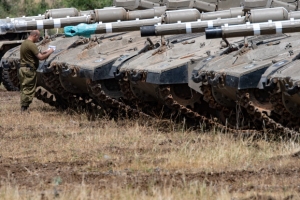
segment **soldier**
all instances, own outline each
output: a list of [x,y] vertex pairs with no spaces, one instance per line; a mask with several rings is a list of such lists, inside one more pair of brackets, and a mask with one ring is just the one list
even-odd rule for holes
[[22,112],[27,110],[29,106],[32,101],[35,94],[37,79],[36,69],[38,68],[39,64],[39,60],[43,60],[47,58],[51,53],[55,50],[51,48],[46,51],[40,53],[35,43],[39,41],[40,34],[39,30],[33,30],[30,34],[27,40],[26,40],[21,44],[20,51],[20,55],[21,59],[20,64],[19,75],[21,99],[21,110]]

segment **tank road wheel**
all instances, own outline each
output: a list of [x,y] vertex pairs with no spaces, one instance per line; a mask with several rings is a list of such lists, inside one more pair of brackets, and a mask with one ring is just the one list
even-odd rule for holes
[[2,81],[5,88],[9,91],[19,91],[19,81],[17,73],[17,69],[15,69],[3,68],[2,75]]
[[245,108],[252,118],[254,123],[257,128],[265,128],[269,130],[271,130],[278,135],[286,136],[290,137],[293,136],[297,136],[299,133],[293,130],[291,130],[285,127],[281,124],[275,121],[271,115],[273,114],[273,106],[269,99],[269,94],[262,90],[256,89],[251,89],[249,90],[240,90],[238,93],[238,104]]
[[[260,112],[255,112],[257,116],[258,113],[264,113],[268,115],[269,116],[271,116],[271,112],[273,108],[271,103],[270,102],[270,95],[266,92],[263,90],[257,89],[253,89],[249,91],[250,96],[250,100],[256,107],[259,111]],[[258,115],[257,117],[259,117]]]
[[172,95],[174,100],[178,103],[186,107],[191,108],[193,109],[195,106],[200,100],[202,96],[202,95],[189,87],[188,84],[177,84],[175,85],[170,85],[170,92]]
[[123,96],[122,94],[118,80],[114,79],[105,79],[100,82],[102,90],[109,96],[115,99],[118,99]]
[[238,129],[243,130],[251,128],[251,119],[246,111],[243,110],[245,109],[240,108],[238,113],[240,113],[237,116],[236,108],[230,108],[224,107],[222,110],[218,111],[218,117],[222,124],[226,126],[234,129]]

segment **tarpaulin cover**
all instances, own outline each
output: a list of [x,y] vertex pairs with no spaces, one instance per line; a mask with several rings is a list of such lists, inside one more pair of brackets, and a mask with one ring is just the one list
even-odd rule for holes
[[64,27],[64,32],[67,37],[80,36],[89,37],[96,32],[97,24],[86,24],[82,23],[76,26],[68,26]]

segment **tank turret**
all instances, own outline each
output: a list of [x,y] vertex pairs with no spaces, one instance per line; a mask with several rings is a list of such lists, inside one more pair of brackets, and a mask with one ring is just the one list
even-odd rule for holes
[[[237,106],[241,107],[240,114],[244,115],[243,108],[253,121],[251,123],[257,127],[264,126],[278,132],[288,134],[297,134],[296,132],[287,128],[299,129],[300,115],[300,80],[298,65],[299,67],[299,33],[299,20],[290,17],[299,14],[296,12],[290,12],[286,17],[290,20],[276,21],[271,21],[260,23],[248,23],[240,25],[224,25],[218,28],[207,28],[206,33],[206,39],[221,38],[226,39],[244,37],[238,42],[229,42],[227,47],[219,53],[208,57],[209,58],[191,64],[192,71],[190,75],[189,86],[196,91],[203,94],[210,107],[221,109],[223,115]],[[239,120],[233,120],[235,124]]]

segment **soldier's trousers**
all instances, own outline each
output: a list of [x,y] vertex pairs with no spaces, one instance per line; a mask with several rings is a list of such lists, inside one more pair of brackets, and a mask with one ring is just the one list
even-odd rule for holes
[[36,71],[28,67],[20,67],[18,76],[20,83],[21,104],[21,106],[29,106],[31,103],[35,95],[36,86],[37,82],[37,76]]

